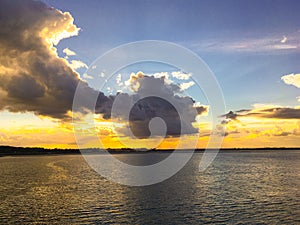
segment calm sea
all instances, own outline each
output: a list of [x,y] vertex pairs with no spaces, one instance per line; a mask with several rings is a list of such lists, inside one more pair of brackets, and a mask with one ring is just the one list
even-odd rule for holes
[[[103,178],[90,169],[81,155],[36,156],[6,157],[0,158],[0,224],[7,224],[300,224],[300,151],[286,151],[220,152],[212,165],[204,172],[199,173],[198,168],[202,153],[196,153],[190,161],[181,171],[171,178],[159,184],[143,187],[130,187],[113,183]],[[121,160],[135,162],[145,159],[148,153],[143,155],[139,154],[121,154],[117,155]],[[164,158],[166,153],[151,153],[151,158]]]

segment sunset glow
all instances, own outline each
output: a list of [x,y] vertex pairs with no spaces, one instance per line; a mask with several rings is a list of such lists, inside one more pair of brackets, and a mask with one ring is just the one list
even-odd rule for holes
[[[137,66],[132,69],[116,74],[115,87],[106,85],[103,98],[110,99],[118,93],[126,92],[138,93],[146,82],[162,82],[165,88],[174,89],[174,96],[189,97],[195,102],[194,108],[198,110],[199,115],[195,115],[187,133],[183,139],[187,144],[194,138],[194,130],[199,131],[198,148],[205,148],[210,132],[218,132],[219,127],[226,128],[222,148],[274,147],[299,147],[300,125],[299,86],[299,63],[286,62],[287,56],[294,62],[299,62],[299,28],[293,23],[289,32],[283,28],[276,33],[258,34],[259,26],[253,28],[254,32],[253,37],[248,37],[241,32],[233,39],[228,36],[222,42],[216,38],[210,40],[203,36],[203,40],[191,39],[183,42],[183,36],[173,41],[184,45],[204,58],[215,73],[223,90],[229,114],[219,115],[219,124],[213,128],[210,119],[210,104],[205,104],[193,80],[193,74],[174,69],[165,70],[159,67],[149,67]],[[0,77],[1,81],[0,90],[0,139],[2,145],[23,146],[36,146],[50,148],[78,148],[73,134],[72,115],[72,99],[78,82],[85,82],[88,93],[94,93],[92,86],[94,77],[84,72],[92,61],[111,47],[116,47],[118,41],[101,50],[101,43],[93,39],[87,44],[86,39],[90,32],[91,24],[79,16],[81,12],[77,5],[73,6],[53,0],[45,4],[36,2],[12,5],[11,10],[15,10],[21,18],[25,12],[30,11],[33,19],[25,19],[19,27],[9,21],[19,21],[5,12],[5,20],[1,21],[1,29],[9,31],[6,38],[1,38]],[[148,139],[144,138],[133,139],[121,132],[127,123],[123,121],[118,122],[112,121],[106,114],[110,109],[104,108],[100,113],[77,116],[85,128],[82,132],[85,138],[85,147],[100,147],[93,141],[89,141],[90,136],[97,135],[105,148],[155,148],[174,149],[178,142],[176,135],[168,135],[159,143],[160,137]],[[266,55],[269,59],[267,69],[258,61]],[[84,121],[86,116],[94,117],[93,123]],[[278,72],[278,63],[281,59],[283,65]],[[93,20],[99,21],[103,19],[101,14]],[[230,59],[240,58],[238,64]],[[127,41],[140,40],[138,36]],[[86,47],[80,45],[81,40],[86,43]],[[91,48],[98,48],[95,53]],[[98,76],[105,76],[103,71]],[[247,57],[252,59],[245,63]],[[212,24],[211,33],[215,29]],[[225,61],[226,55],[231,56]],[[36,3],[36,8],[30,7]],[[237,26],[236,30],[243,29]],[[99,34],[96,30],[95,37]],[[240,86],[246,86],[244,90]]]

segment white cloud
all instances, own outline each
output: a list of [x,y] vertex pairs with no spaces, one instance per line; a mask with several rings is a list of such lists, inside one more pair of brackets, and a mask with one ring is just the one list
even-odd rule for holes
[[298,102],[300,102],[300,96],[298,96],[297,99]]
[[181,71],[175,71],[171,73],[173,77],[178,79],[181,80],[187,80],[191,77],[191,73],[185,73]]
[[284,43],[288,42],[287,41],[287,37],[285,36],[283,36],[282,40],[279,42]]
[[125,86],[129,87],[130,90],[135,92],[136,91],[140,88],[140,83],[136,81],[139,79],[142,79],[144,77],[144,73],[141,71],[140,71],[135,74],[136,73],[131,73],[129,79],[125,81]]
[[300,88],[300,74],[296,74],[292,73],[292,74],[285,75],[281,77],[281,81],[282,79],[286,84],[296,86],[294,87]]
[[181,83],[180,86],[180,90],[184,91],[185,90],[186,90],[191,87],[195,84],[195,82],[191,81],[186,83]]
[[173,83],[173,80],[169,79],[169,73],[167,72],[156,72],[158,73],[151,74],[149,74],[155,78],[163,78],[165,83],[169,85]]
[[68,48],[66,48],[63,50],[63,54],[64,53],[68,56],[75,56],[76,54],[76,53]]
[[114,91],[114,88],[110,87],[107,87],[106,89],[108,94],[112,95]]
[[271,49],[277,50],[275,49],[280,50],[287,50],[291,49],[295,49],[299,48],[295,45],[282,44],[280,45],[274,45],[270,46],[270,50]]
[[94,79],[94,78],[86,73],[84,73],[83,76],[83,78],[88,79]]
[[157,72],[159,73],[155,73],[152,75],[156,78],[164,78],[168,80],[169,79],[169,75],[168,72]]
[[198,50],[204,51],[223,52],[259,52],[261,53],[266,52],[270,52],[272,51],[278,54],[288,51],[300,51],[299,36],[300,32],[295,32],[289,35],[289,39],[284,35],[281,39],[277,36],[262,37],[250,38],[226,39],[220,39],[210,40],[198,42],[191,42],[191,48]]
[[70,64],[69,62],[70,67],[74,70],[76,70],[80,68],[88,68],[88,66],[86,64],[79,60],[71,60]]
[[116,78],[116,82],[119,87],[122,86],[123,86],[124,83],[122,81],[122,75],[120,74],[118,74]]

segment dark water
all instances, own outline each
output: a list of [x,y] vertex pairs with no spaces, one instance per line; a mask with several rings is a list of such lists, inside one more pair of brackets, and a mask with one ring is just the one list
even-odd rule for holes
[[[101,177],[91,170],[80,155],[4,157],[0,158],[0,169],[1,173],[0,182],[0,224],[7,224],[167,224],[300,224],[300,195],[299,191],[300,181],[300,151],[257,151],[251,152],[219,153],[213,164],[203,173],[198,172],[198,166],[202,153],[197,153],[183,170],[168,180],[159,184],[145,187],[129,187],[113,183]],[[122,154],[119,157],[126,161],[128,157],[132,160],[139,160],[140,155]],[[157,153],[153,157],[164,157]]]

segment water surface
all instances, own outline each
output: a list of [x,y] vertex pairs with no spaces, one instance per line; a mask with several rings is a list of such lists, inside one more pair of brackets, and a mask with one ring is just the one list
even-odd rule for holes
[[[300,181],[300,151],[285,151],[221,152],[211,166],[204,172],[198,172],[198,165],[203,153],[196,153],[188,164],[177,174],[171,178],[159,184],[143,187],[130,187],[110,182],[90,169],[81,155],[34,156],[4,157],[0,158],[0,168],[1,172],[0,181],[0,224],[8,224],[32,223],[40,224],[171,224],[300,224],[300,195],[299,191]],[[121,160],[137,164],[141,161],[147,164],[147,158],[155,161],[166,156],[161,153],[149,153],[153,155],[129,154],[117,154]]]

